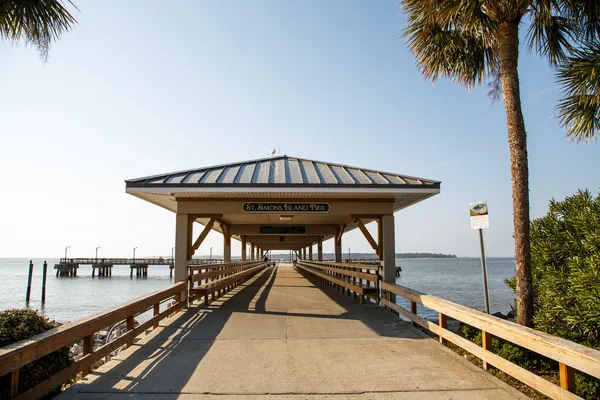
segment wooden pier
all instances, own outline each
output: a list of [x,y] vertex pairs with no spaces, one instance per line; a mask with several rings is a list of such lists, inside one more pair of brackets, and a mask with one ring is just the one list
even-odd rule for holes
[[[288,265],[269,269],[255,261],[190,268],[189,280],[193,283],[187,301],[183,301],[189,283],[180,282],[103,312],[65,325],[0,350],[0,375],[12,374],[12,397],[36,399],[80,372],[85,376],[59,396],[59,400],[94,400],[108,397],[167,398],[293,399],[431,399],[525,399],[524,395],[445,347],[442,343],[451,342],[486,362],[483,367],[498,369],[554,399],[575,399],[574,370],[600,378],[600,352],[445,300],[381,281],[373,267],[301,260],[294,269]],[[18,393],[19,369],[45,355],[83,339],[85,345],[99,330],[126,320],[128,332],[99,348],[84,347],[84,357],[34,388]],[[561,379],[558,385],[521,368],[492,352],[489,344],[493,335],[560,362]],[[449,317],[482,330],[489,340],[480,346],[457,335],[445,327]],[[439,312],[439,323],[428,321],[416,314],[417,304]],[[91,370],[93,364],[121,346],[129,348],[96,370]],[[391,293],[411,301],[410,311],[388,300]],[[134,327],[134,316],[145,310],[153,311],[153,317]],[[411,321],[402,321],[390,309]]]
[[[130,266],[130,277],[148,277],[148,267],[151,265],[164,265],[169,266],[170,270],[169,277],[173,277],[174,262],[172,258],[165,258],[160,257],[156,258],[65,258],[61,258],[58,264],[55,265],[56,273],[56,277],[68,277],[77,276],[77,271],[80,265],[92,265],[92,277],[111,277],[113,266],[118,265],[126,265]],[[188,262],[190,266],[198,265],[213,264],[221,262],[220,260],[204,259],[193,259]]]
[[56,276],[59,277],[72,277],[77,276],[77,271],[79,267],[79,264],[70,262],[62,262],[62,260],[61,259],[61,263],[55,265],[56,272]]

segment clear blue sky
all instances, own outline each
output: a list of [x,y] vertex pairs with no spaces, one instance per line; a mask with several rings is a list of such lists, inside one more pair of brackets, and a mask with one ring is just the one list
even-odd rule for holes
[[[284,154],[442,180],[442,194],[396,214],[397,252],[444,252],[467,256],[478,256],[477,234],[469,227],[468,202],[485,199],[489,203],[491,227],[485,234],[489,256],[513,256],[511,186],[504,104],[491,104],[485,87],[470,92],[445,80],[433,85],[422,78],[401,36],[405,21],[396,1],[305,0],[301,1],[121,1],[77,0],[79,26],[52,47],[48,64],[43,64],[34,48],[0,41],[0,137],[2,184],[0,199],[0,257],[59,257],[68,244],[72,256],[90,256],[99,245],[104,256],[128,256],[135,245],[139,256],[168,255],[174,242],[174,215],[126,194],[124,179],[165,172],[263,157],[275,146]],[[569,143],[554,117],[554,107],[560,91],[546,62],[522,52],[520,68],[524,110],[529,137],[531,217],[543,215],[551,198],[561,199],[583,187],[597,193],[600,186],[598,143],[586,146]],[[369,251],[369,245],[357,230],[344,238],[344,251]],[[222,254],[222,238],[212,233],[199,252],[206,255],[212,245],[216,254]]]

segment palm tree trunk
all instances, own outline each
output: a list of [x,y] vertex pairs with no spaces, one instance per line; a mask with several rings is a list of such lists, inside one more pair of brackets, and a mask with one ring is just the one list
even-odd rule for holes
[[503,23],[500,28],[499,47],[501,81],[506,112],[510,153],[510,162],[512,178],[513,212],[516,269],[517,323],[532,327],[533,313],[533,300],[530,247],[529,187],[528,182],[528,161],[525,125],[521,108],[521,104],[518,72],[517,68],[519,49],[519,22]]

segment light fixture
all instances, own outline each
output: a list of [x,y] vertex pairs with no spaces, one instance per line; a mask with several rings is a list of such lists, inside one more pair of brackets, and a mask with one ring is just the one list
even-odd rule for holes
[[280,220],[285,221],[289,221],[293,219],[293,216],[291,215],[280,215]]

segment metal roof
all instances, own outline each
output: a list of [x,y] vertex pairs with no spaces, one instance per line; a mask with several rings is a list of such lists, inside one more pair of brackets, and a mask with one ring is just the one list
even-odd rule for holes
[[440,189],[440,182],[432,180],[332,163],[303,159],[285,155],[279,156],[170,173],[128,180],[126,182],[126,188],[228,188],[290,187],[301,188],[373,188]]

